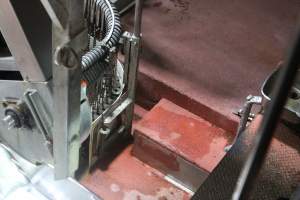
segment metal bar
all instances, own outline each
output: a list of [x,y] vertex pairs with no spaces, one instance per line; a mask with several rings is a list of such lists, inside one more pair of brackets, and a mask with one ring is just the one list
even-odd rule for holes
[[281,72],[277,83],[275,87],[274,94],[269,106],[266,110],[264,118],[258,131],[257,138],[241,173],[232,197],[233,200],[237,200],[246,199],[249,195],[251,186],[263,163],[266,153],[271,142],[272,137],[278,121],[279,121],[282,111],[288,97],[289,92],[291,88],[297,73],[298,67],[300,63],[300,28],[296,37],[296,38],[284,64],[285,65]]
[[123,101],[121,105],[110,114],[110,116],[106,117],[104,120],[104,125],[108,126],[113,123],[113,122],[126,108],[132,104],[132,100],[130,99],[125,99],[127,100]]
[[130,59],[129,52],[131,51],[131,47],[129,42],[127,41],[130,40],[131,34],[132,33],[126,32],[123,34],[124,42],[124,50],[125,54],[124,67],[124,74],[123,83],[126,87],[127,86],[128,80],[128,75],[129,77],[128,71],[129,73],[129,67]]
[[111,0],[112,4],[113,2],[121,15],[122,14],[124,13],[133,6],[134,6],[135,2],[134,0]]
[[136,4],[135,3],[134,1],[132,2],[125,7],[120,10],[119,8],[120,12],[119,10],[120,15],[122,15],[132,7]]
[[[127,85],[128,97],[133,102],[135,101],[135,97],[136,83],[138,69],[140,52],[141,40],[141,32],[142,12],[143,0],[136,0],[135,10],[134,25],[134,32],[133,34],[127,33],[124,34],[125,42],[124,40],[125,54],[125,68],[124,72],[125,74],[124,79],[124,83]],[[126,118],[125,122],[126,130],[127,128],[129,134],[131,133],[132,123],[134,108],[134,103],[130,103],[126,109]]]
[[23,78],[28,81],[45,81],[50,79],[52,75],[51,60],[51,22],[40,2],[35,0],[30,3],[23,1],[18,1],[0,0],[0,29],[15,60],[18,69],[21,73]]
[[68,17],[68,13],[64,5],[55,0],[41,0],[41,2],[47,12],[53,23],[61,29],[67,28],[66,27]]
[[[134,29],[134,34],[132,34],[128,33],[124,34],[125,42],[124,40],[125,52],[125,67],[124,74],[125,72],[124,81],[127,86],[128,96],[129,100],[130,99],[134,102],[135,98],[136,82],[138,69],[140,52],[141,40],[141,28],[142,16],[143,0],[136,0],[135,3]],[[131,132],[133,115],[134,109],[134,103],[133,103],[127,107],[126,112],[126,118],[125,125],[129,133]]]
[[[141,40],[140,36],[136,37],[134,34],[127,42],[129,42],[130,48],[129,56],[128,73],[129,73],[128,78],[127,86],[128,94],[128,98],[130,98],[133,102],[135,102],[135,95],[137,78],[137,74],[139,65],[139,61],[140,51]],[[132,103],[128,107],[126,111],[126,126],[128,129],[130,134],[130,131],[131,133],[133,114],[134,114],[134,103]]]
[[26,91],[24,95],[25,99],[26,102],[29,109],[30,110],[33,117],[37,126],[40,131],[44,136],[46,141],[48,141],[51,135],[51,125],[50,125],[52,120],[50,121],[48,114],[48,112],[46,112],[44,107],[39,101],[40,98],[36,90],[28,90],[30,91]]
[[128,97],[128,93],[126,92],[121,96],[106,110],[96,119],[92,122],[92,127],[94,127],[101,123],[103,123],[103,121],[105,118],[109,116],[109,114],[115,111]]
[[55,48],[54,56],[53,77],[54,118],[53,127],[53,144],[55,175],[55,179],[62,179],[73,176],[79,165],[80,132],[80,104],[81,88],[80,84],[81,74],[81,66],[80,59],[87,44],[87,33],[84,25],[82,0],[61,0],[60,5],[68,11],[66,28],[64,29],[54,23],[53,26],[53,48]]
[[141,32],[142,14],[143,8],[142,10],[143,4],[143,0],[136,0],[135,10],[134,23],[134,35],[137,37],[139,37]]
[[53,95],[54,97],[54,118],[53,145],[55,169],[55,177],[58,179],[63,179],[73,175],[78,166],[79,153],[79,149],[80,111],[80,67],[78,66],[73,69],[69,69],[60,64],[55,66],[53,71],[54,89]]
[[0,71],[18,71],[18,69],[14,58],[12,57],[0,57]]

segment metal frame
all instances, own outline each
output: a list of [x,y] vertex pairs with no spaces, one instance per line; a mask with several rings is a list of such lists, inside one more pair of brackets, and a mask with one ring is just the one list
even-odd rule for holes
[[[53,57],[54,62],[53,69],[53,96],[54,100],[53,115],[54,120],[53,127],[53,149],[55,173],[56,179],[62,179],[70,176],[74,176],[75,171],[78,169],[79,163],[80,135],[80,104],[81,90],[80,81],[81,65],[80,58],[83,54],[83,50],[87,45],[86,29],[84,25],[82,0],[64,0],[66,1],[61,1],[54,11],[57,15],[63,10],[67,11],[65,25],[61,26],[63,23],[53,23],[53,46],[54,50]],[[52,13],[49,13],[53,20]],[[46,10],[50,10],[48,7]]]
[[[44,162],[48,164],[54,164],[56,178],[65,178],[73,175],[75,170],[78,168],[80,140],[80,112],[81,102],[80,70],[81,65],[80,60],[84,48],[87,46],[86,29],[83,18],[83,6],[82,1],[78,0],[51,1],[43,0],[34,0],[30,3],[23,1],[13,1],[5,0],[0,2],[0,23],[1,31],[16,62],[16,64],[23,77],[24,81],[1,81],[6,89],[12,84],[12,89],[19,92],[7,94],[3,91],[1,95],[3,101],[8,97],[13,97],[25,102],[34,123],[34,129],[17,129],[9,131],[20,134],[20,135],[5,133],[5,127],[2,127],[2,140],[8,139],[12,137],[16,139],[5,141],[33,162]],[[46,111],[41,102],[48,102]],[[36,148],[30,148],[31,142],[38,143],[34,145]],[[42,95],[47,91],[48,96]],[[18,145],[13,141],[19,141]],[[26,90],[22,88],[26,85]],[[27,134],[22,135],[22,132]],[[32,152],[27,152],[32,149]]]

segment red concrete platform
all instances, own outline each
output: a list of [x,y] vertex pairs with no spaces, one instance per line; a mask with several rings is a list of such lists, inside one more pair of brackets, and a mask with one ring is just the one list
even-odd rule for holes
[[224,147],[230,143],[233,135],[213,125],[201,118],[189,112],[167,100],[163,99],[135,125],[134,135],[135,139],[134,143],[133,154],[142,161],[159,170],[165,174],[175,179],[193,191],[198,188],[208,175],[216,166],[225,154]]
[[181,190],[165,180],[163,175],[161,173],[138,160],[130,154],[132,146],[131,144],[122,152],[107,166],[103,167],[106,163],[103,160],[97,165],[95,170],[81,181],[81,183],[100,197],[106,200],[187,200],[191,197],[189,194]]
[[[239,109],[248,94],[258,95],[260,87],[264,80],[274,69],[283,56],[291,36],[295,29],[300,7],[300,0],[294,0],[285,1],[279,0],[154,0],[146,0],[145,4],[142,24],[143,40],[137,99],[139,104],[150,107],[155,105],[162,98],[167,98],[184,108],[225,129],[231,131],[235,130],[238,119],[232,113],[234,109]],[[132,27],[132,12],[124,19],[126,27]]]

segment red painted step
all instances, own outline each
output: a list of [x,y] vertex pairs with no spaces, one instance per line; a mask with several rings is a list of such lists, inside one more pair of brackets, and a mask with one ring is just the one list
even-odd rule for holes
[[[142,162],[135,157],[131,155],[132,145],[131,141],[123,141],[114,145],[111,152],[101,159],[99,160],[91,174],[89,174],[82,179],[81,183],[100,197],[105,200],[189,200],[192,195],[167,181],[162,173]],[[133,126],[148,112],[141,107],[135,104],[134,113],[134,122]]]
[[134,135],[135,139],[132,154],[142,161],[159,170],[194,191],[198,188],[208,175],[216,166],[225,154],[224,147],[232,141],[233,135],[220,128],[213,125],[201,118],[174,104],[168,100],[162,99],[152,110],[145,114],[143,118],[135,125]]
[[83,179],[81,183],[100,197],[105,200],[186,200],[190,199],[190,195],[165,180],[163,175],[158,171],[141,162],[130,154],[133,145],[129,145],[108,165],[106,166],[105,160],[101,160],[94,171]]

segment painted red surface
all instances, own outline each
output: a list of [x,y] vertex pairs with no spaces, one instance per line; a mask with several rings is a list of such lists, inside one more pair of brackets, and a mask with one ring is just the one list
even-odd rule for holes
[[82,180],[81,183],[89,189],[105,200],[186,200],[190,198],[188,194],[177,188],[163,179],[163,175],[156,170],[146,165],[133,157],[130,153],[132,146],[130,145],[121,153],[104,169],[102,168],[101,161],[93,172]]
[[232,113],[230,117],[219,110],[218,111],[204,104],[205,102],[200,101],[192,96],[190,96],[184,92],[182,92],[175,87],[169,85],[165,82],[160,79],[157,79],[150,74],[146,73],[141,70],[139,74],[139,83],[137,89],[137,103],[147,108],[147,109],[151,109],[161,98],[169,99],[173,102],[180,106],[210,122],[223,129],[235,134],[237,128],[238,122],[239,117],[234,117]]
[[[284,1],[280,0],[220,0],[216,1],[206,0],[146,0],[142,26],[143,40],[138,89],[138,104],[154,106],[162,98],[166,98],[195,114],[200,116],[214,124],[231,132],[236,129],[236,123],[239,119],[232,114],[232,110],[239,109],[249,94],[258,95],[261,84],[282,59],[289,41],[296,27],[300,6],[299,0]],[[130,29],[132,25],[132,13],[129,14],[124,24]]]
[[[193,163],[209,172],[213,170],[225,154],[224,147],[229,144],[232,139],[232,134],[229,133],[213,125],[199,117],[164,99],[162,99],[153,109],[144,116],[142,120],[137,123],[135,127],[135,134],[142,134],[147,139],[154,140],[157,144],[161,145],[182,157],[192,163]],[[172,159],[170,155],[170,161],[165,160],[164,162],[170,164]],[[136,145],[143,144],[140,140]],[[177,167],[174,164],[170,167]],[[152,152],[156,154],[160,152]]]

